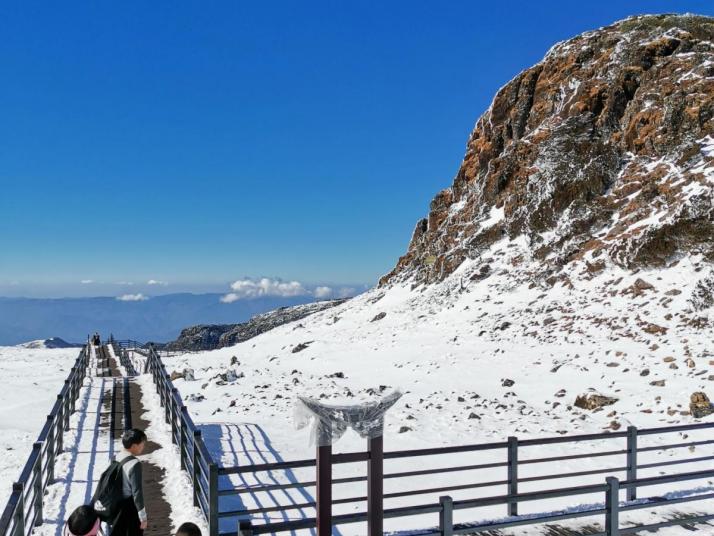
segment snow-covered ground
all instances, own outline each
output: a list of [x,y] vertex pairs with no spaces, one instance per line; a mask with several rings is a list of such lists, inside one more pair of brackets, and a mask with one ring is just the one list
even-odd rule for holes
[[[709,390],[714,376],[709,310],[692,306],[692,287],[711,274],[709,266],[696,257],[684,259],[667,269],[632,274],[611,266],[593,274],[577,263],[560,279],[550,283],[528,279],[527,247],[517,241],[502,240],[487,252],[493,269],[484,277],[470,277],[478,266],[476,261],[467,262],[442,284],[412,288],[407,285],[372,290],[340,306],[274,330],[234,347],[165,359],[169,371],[194,368],[196,381],[175,381],[197,423],[204,423],[212,449],[219,452],[224,464],[298,459],[315,456],[307,428],[296,432],[292,423],[296,395],[319,397],[328,403],[354,402],[401,388],[406,394],[388,415],[385,431],[386,451],[501,441],[512,435],[523,439],[619,429],[699,422],[687,413],[690,394]],[[386,492],[505,479],[505,468],[386,481]],[[386,471],[503,461],[504,451],[386,462]],[[524,466],[520,476],[625,466],[624,456]],[[522,448],[521,457],[528,458],[624,448],[624,439],[606,442]],[[266,505],[305,502],[313,488],[242,499],[250,503]],[[573,407],[576,396],[596,390],[619,401],[597,412]],[[713,454],[711,446],[642,454],[639,463]],[[594,496],[523,504],[520,512],[534,512],[604,499]],[[522,484],[521,490],[604,482],[604,475]],[[710,432],[641,438],[640,446],[711,438]],[[640,476],[708,469],[707,463],[642,470]],[[504,485],[450,493],[457,499],[506,493]],[[264,481],[314,480],[314,470],[297,470],[292,475],[259,475]],[[457,518],[475,520],[504,516],[504,506],[462,513]],[[337,451],[363,450],[366,442],[350,431],[336,446]],[[386,501],[386,506],[437,502],[439,493]],[[364,483],[336,486],[336,497],[364,496]],[[433,517],[386,523],[392,529],[434,525]],[[712,509],[711,501],[681,506],[680,511]],[[629,514],[626,519],[648,520],[650,510]],[[341,534],[361,534],[365,528],[345,525]],[[712,486],[706,481],[678,485],[687,489]],[[336,511],[364,510],[363,502]],[[235,486],[255,483],[232,479]],[[667,490],[647,489],[646,495]],[[364,474],[364,466],[350,469]],[[270,519],[284,519],[278,511]]]
[[80,350],[75,348],[63,349],[31,349],[19,347],[0,347],[0,443],[0,504],[4,505],[11,492],[12,482],[16,481],[30,453],[32,445],[45,423],[46,419]]

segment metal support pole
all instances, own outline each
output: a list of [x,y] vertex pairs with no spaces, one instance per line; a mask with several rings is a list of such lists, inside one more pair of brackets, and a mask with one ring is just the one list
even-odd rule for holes
[[218,469],[215,463],[210,463],[209,466],[209,514],[209,536],[219,536],[219,518],[218,513],[219,509],[218,502]]
[[[635,481],[637,478],[637,444],[638,442],[637,429],[634,425],[627,428],[627,481]],[[632,486],[627,488],[626,493],[626,500],[631,501],[636,499],[637,492],[636,487]]]
[[56,444],[56,435],[61,436],[61,431],[53,424],[54,418],[51,414],[47,416],[47,421],[50,422],[49,433],[47,439],[47,454],[48,460],[47,464],[48,482],[52,482],[54,478],[55,455],[57,451]]
[[188,412],[188,408],[182,405],[181,407],[180,420],[181,424],[180,429],[180,445],[179,443],[181,469],[186,471],[187,463],[186,465],[187,449],[187,427],[186,425]]
[[43,502],[42,461],[41,450],[43,445],[40,441],[33,444],[33,451],[36,453],[35,464],[33,468],[33,478],[34,482],[33,487],[33,491],[35,507],[35,518],[34,527],[43,524]]
[[199,499],[200,487],[199,481],[200,475],[199,462],[199,455],[198,442],[201,441],[201,430],[194,430],[193,435],[192,457],[193,475],[192,473],[193,493],[193,500],[194,506],[200,506]]
[[[57,431],[57,442],[55,452],[61,453],[63,449],[63,432],[68,430],[68,426],[66,429],[64,426],[64,415],[67,410],[66,409],[62,400],[62,395],[57,395],[58,400],[60,400],[59,411],[57,415],[57,421],[56,425]],[[47,419],[50,420],[52,416],[50,414]],[[54,427],[54,424],[51,426]]]
[[172,390],[170,398],[171,416],[172,443],[177,444],[176,434],[178,427],[176,421],[176,413],[175,394],[178,393],[178,389],[174,387]]
[[613,477],[607,477],[606,480],[607,486],[605,506],[606,511],[605,530],[607,536],[620,536],[619,525],[619,482],[617,478]]
[[383,436],[381,436],[369,439],[368,444],[369,458],[368,467],[368,536],[383,536],[383,530]]
[[317,473],[316,504],[317,513],[316,518],[317,536],[332,536],[332,465],[331,461],[332,453],[332,449],[331,445],[317,446],[317,456],[316,463]]
[[439,500],[441,508],[439,519],[439,524],[440,536],[453,536],[453,499],[449,496],[441,496]]
[[25,502],[24,495],[25,495],[23,483],[19,482],[13,483],[13,492],[20,492],[20,496],[16,512],[15,531],[18,536],[23,536],[26,534],[25,525]]
[[[508,495],[518,495],[518,438],[511,436],[508,440]],[[518,503],[514,500],[508,500],[508,516],[518,516]]]

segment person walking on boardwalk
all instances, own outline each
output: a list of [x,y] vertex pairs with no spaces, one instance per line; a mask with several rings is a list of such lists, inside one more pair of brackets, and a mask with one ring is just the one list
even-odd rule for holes
[[123,500],[120,504],[119,512],[111,527],[110,536],[142,536],[143,532],[148,526],[147,515],[144,504],[144,499],[141,462],[135,457],[142,454],[147,440],[146,434],[142,430],[136,429],[130,429],[124,432],[122,439],[123,450],[117,456],[117,462],[122,463],[122,494]]

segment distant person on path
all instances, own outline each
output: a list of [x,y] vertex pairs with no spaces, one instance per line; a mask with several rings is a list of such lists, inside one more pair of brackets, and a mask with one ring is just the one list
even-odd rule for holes
[[144,531],[147,527],[147,515],[144,504],[144,499],[141,462],[137,458],[144,450],[147,438],[145,433],[138,429],[131,429],[124,432],[122,439],[123,449],[117,456],[116,461],[120,463],[127,458],[132,458],[123,464],[123,500],[121,504],[120,511],[111,528],[110,536],[142,536]]
[[176,536],[202,536],[201,531],[197,525],[191,522],[185,522],[179,527],[177,531]]
[[87,505],[83,505],[74,510],[66,522],[63,534],[65,536],[95,536],[100,533],[100,519],[97,513],[92,506]]

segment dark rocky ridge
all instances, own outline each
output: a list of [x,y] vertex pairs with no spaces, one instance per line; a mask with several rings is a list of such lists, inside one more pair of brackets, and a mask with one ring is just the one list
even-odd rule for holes
[[209,325],[197,325],[183,329],[177,339],[162,346],[163,349],[177,351],[202,351],[231,346],[243,342],[284,324],[302,319],[315,313],[334,307],[343,303],[349,299],[340,299],[336,300],[325,301],[290,307],[283,307],[270,312],[254,316],[247,322],[235,324]]
[[[467,259],[479,259],[489,246],[502,239],[524,237],[533,258],[541,261],[541,275],[547,278],[572,262],[611,263],[629,269],[669,266],[684,254],[697,253],[714,262],[714,207],[712,191],[714,156],[714,46],[714,18],[687,15],[637,16],[555,45],[540,63],[521,73],[498,91],[488,111],[479,119],[468,141],[466,155],[451,187],[440,192],[431,203],[428,217],[418,222],[406,253],[380,284],[410,279],[418,284],[444,280]],[[484,265],[485,273],[475,272],[473,277],[487,277],[489,265]]]

